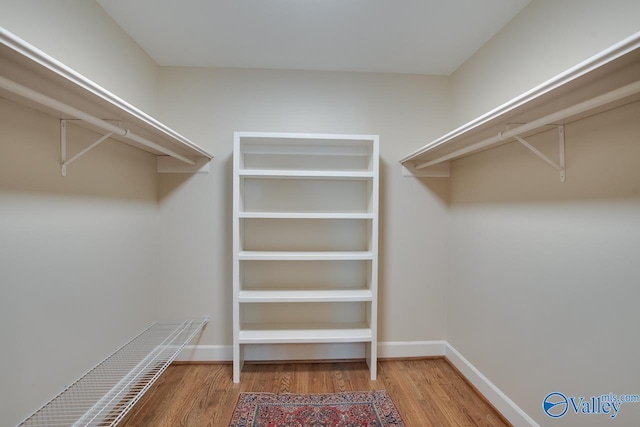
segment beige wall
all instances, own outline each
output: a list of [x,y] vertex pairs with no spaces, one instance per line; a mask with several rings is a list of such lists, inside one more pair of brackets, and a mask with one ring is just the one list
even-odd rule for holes
[[[447,340],[486,376],[541,425],[600,426],[606,423],[602,416],[567,416],[557,421],[546,417],[541,410],[542,399],[553,390],[573,396],[591,396],[609,393],[637,393],[640,370],[636,360],[640,350],[636,327],[640,320],[637,302],[640,297],[638,255],[640,251],[640,147],[638,143],[640,102],[566,126],[567,182],[560,183],[557,172],[522,147],[512,144],[457,161],[453,166],[451,222],[451,245]],[[640,420],[640,404],[628,404],[620,410],[618,425],[636,425]],[[551,154],[557,146],[556,135],[551,132],[531,139],[532,143]]]
[[[91,1],[0,0],[0,24],[137,106],[156,116],[215,155],[210,175],[156,175],[154,158],[117,143],[104,144],[71,166],[68,178],[59,177],[58,121],[0,100],[0,268],[3,272],[0,339],[12,349],[3,353],[0,424],[13,425],[155,317],[178,318],[210,313],[213,317],[200,344],[226,346],[231,345],[231,149],[234,130],[380,134],[381,142],[380,342],[446,339],[530,415],[544,425],[540,407],[543,395],[557,388],[574,394],[636,393],[637,363],[631,358],[639,352],[631,325],[639,322],[632,305],[637,299],[638,214],[638,104],[567,127],[567,183],[560,184],[555,172],[519,147],[510,145],[453,163],[452,179],[402,179],[397,159],[460,123],[488,110],[637,30],[638,1],[535,1],[451,77],[345,73],[170,68],[160,69]],[[622,407],[618,425],[637,424],[638,407]],[[96,138],[88,132],[75,129],[75,141],[81,144]],[[534,142],[552,150],[550,135],[541,135]],[[581,418],[581,425],[599,422],[598,418]]]
[[165,175],[160,178],[161,206],[163,230],[161,274],[163,286],[161,312],[179,315],[190,313],[211,313],[213,317],[201,344],[230,346],[231,342],[231,280],[232,150],[234,131],[266,131],[379,134],[381,151],[380,306],[379,337],[381,341],[417,341],[442,339],[445,333],[446,253],[448,235],[447,180],[423,181],[402,177],[398,160],[406,152],[445,131],[449,126],[448,114],[449,90],[447,77],[347,73],[171,68],[162,68],[160,80],[160,115],[164,121],[215,154],[211,174],[192,176]]
[[[67,178],[60,175],[60,133],[58,120],[0,98],[0,289],[0,341],[2,345],[0,372],[0,425],[15,425],[133,336],[157,319],[157,275],[159,233],[158,190],[154,156],[113,141],[105,142],[68,167]],[[92,1],[25,1],[0,1],[0,25],[22,37],[113,91],[144,108],[155,107],[156,67]],[[97,139],[98,135],[71,125],[68,132],[69,150],[73,154]]]
[[104,11],[95,1],[79,0],[0,0],[0,26],[11,32],[120,97],[151,115],[155,116],[158,66]]
[[[59,120],[0,99],[0,255],[1,286],[0,311],[0,341],[3,345],[0,367],[0,425],[14,425],[155,320],[157,316],[158,211],[155,160],[152,156],[115,142],[105,142],[68,167],[67,178],[60,175]],[[75,128],[69,130],[70,149],[75,152],[99,137],[90,132]]]
[[638,19],[640,15],[640,2],[632,0],[534,0],[452,75],[453,124],[457,126],[467,122],[532,88],[640,30]]
[[[521,146],[511,144],[456,161],[452,164],[450,266],[447,326],[447,340],[520,407],[543,426],[601,426],[611,422],[606,416],[567,415],[557,421],[546,416],[541,409],[544,396],[556,390],[575,397],[614,393],[637,393],[640,371],[635,360],[640,351],[634,326],[640,322],[636,302],[640,296],[636,280],[640,273],[636,257],[640,250],[640,151],[639,102],[566,126],[567,182],[560,183],[558,173]],[[639,30],[640,3],[633,1],[534,1],[453,76],[454,122],[471,119]],[[529,140],[552,158],[557,158],[557,134],[552,131]],[[640,404],[625,404],[613,425],[637,425],[640,421]]]

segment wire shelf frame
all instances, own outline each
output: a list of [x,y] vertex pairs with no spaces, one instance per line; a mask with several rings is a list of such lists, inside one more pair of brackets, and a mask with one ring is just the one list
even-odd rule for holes
[[209,320],[208,316],[200,320],[187,320],[180,323],[155,323],[117,350],[38,410],[22,422],[19,426],[45,426],[49,427],[62,426],[116,426],[177,356],[184,347],[189,342],[202,330]]

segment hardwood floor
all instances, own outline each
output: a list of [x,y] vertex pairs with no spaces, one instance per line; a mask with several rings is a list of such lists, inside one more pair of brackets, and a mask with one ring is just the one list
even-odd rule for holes
[[232,366],[228,364],[177,364],[169,367],[120,425],[129,427],[138,426],[169,426],[173,427],[228,426],[239,392],[308,393],[323,393],[385,389],[392,398],[408,427],[463,426],[506,426],[510,425],[473,389],[445,359],[422,359],[418,360],[396,360],[378,361],[378,379],[374,381],[369,380],[369,371],[364,362],[268,364],[246,364],[243,369],[240,384],[232,384]]

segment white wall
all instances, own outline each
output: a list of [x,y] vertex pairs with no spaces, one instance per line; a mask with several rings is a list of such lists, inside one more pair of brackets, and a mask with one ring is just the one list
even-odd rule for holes
[[[447,341],[541,425],[574,426],[603,426],[612,421],[606,416],[567,415],[555,421],[542,412],[542,399],[553,390],[577,397],[614,393],[639,393],[638,380],[640,373],[636,359],[640,351],[635,327],[640,321],[636,303],[640,294],[637,282],[640,272],[636,258],[640,250],[640,147],[638,143],[640,104],[634,104],[566,126],[567,182],[560,184],[557,172],[519,145],[511,144],[456,161],[452,164],[451,193],[451,243]],[[512,22],[453,76],[455,121],[471,119],[638,30],[639,2],[534,1]],[[613,425],[639,425],[640,404],[624,404]],[[557,133],[549,132],[530,139],[551,157],[557,156]]]
[[94,0],[0,0],[0,25],[108,90],[151,115],[155,115],[158,66],[113,20]]
[[[0,341],[2,345],[0,360],[0,425],[15,425],[157,318],[157,278],[159,227],[155,157],[116,142],[105,142],[71,165],[66,178],[60,175],[59,120],[0,98]],[[0,25],[8,29],[132,102],[145,107],[155,106],[156,67],[92,1],[24,1],[0,1]],[[70,153],[76,152],[100,136],[71,125],[68,135]]]
[[162,244],[162,273],[163,287],[161,311],[179,316],[189,313],[210,313],[213,317],[200,344],[230,347],[232,341],[231,306],[232,145],[234,131],[268,131],[379,134],[381,147],[380,307],[379,341],[417,341],[442,339],[445,333],[446,255],[448,214],[447,209],[448,184],[446,180],[421,181],[402,177],[397,160],[405,153],[448,129],[449,84],[446,77],[371,74],[223,69],[162,68],[160,78],[160,119],[215,154],[211,174],[191,176],[169,175],[160,177],[163,239]]

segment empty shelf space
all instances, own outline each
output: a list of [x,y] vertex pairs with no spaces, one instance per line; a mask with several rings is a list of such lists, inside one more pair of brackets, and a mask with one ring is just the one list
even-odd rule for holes
[[330,323],[326,324],[298,324],[294,325],[272,324],[245,324],[239,333],[239,344],[253,344],[272,343],[276,344],[299,343],[332,343],[355,342],[371,342],[373,336],[371,328],[362,323]]
[[270,145],[262,145],[258,144],[254,145],[248,144],[244,144],[242,152],[246,155],[275,156],[314,156],[349,157],[371,157],[371,151],[366,147],[335,145],[311,145],[307,146],[278,144]]
[[373,253],[369,251],[311,251],[307,252],[293,251],[241,251],[238,256],[240,261],[247,260],[287,260],[294,261],[298,260],[302,261],[321,260],[373,260]]
[[300,134],[278,133],[264,134],[248,132],[237,132],[238,136],[244,140],[242,148],[243,154],[250,155],[283,156],[291,155],[298,156],[345,156],[370,157],[372,154],[371,141],[378,137],[371,135],[342,135]]
[[338,290],[248,290],[240,291],[238,297],[240,303],[298,302],[368,302],[373,300],[373,294],[371,290],[367,289],[356,289],[352,290],[344,289]]
[[374,179],[331,178],[316,176],[312,178],[287,178],[271,176],[265,178],[245,176],[239,179],[237,192],[238,212],[279,212],[302,213],[374,213],[371,185]]

